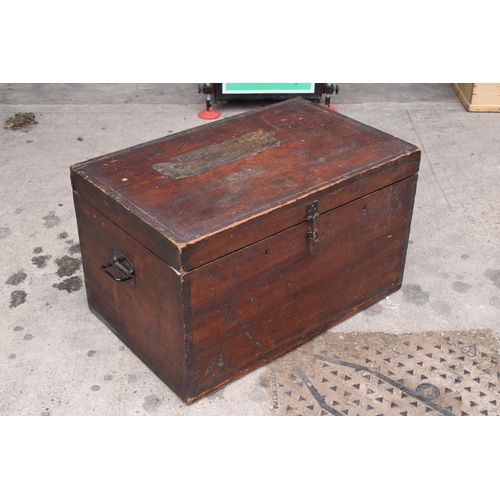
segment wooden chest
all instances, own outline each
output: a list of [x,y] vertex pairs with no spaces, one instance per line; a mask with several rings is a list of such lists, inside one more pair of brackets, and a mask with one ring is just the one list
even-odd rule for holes
[[453,87],[467,111],[474,112],[500,112],[500,84],[496,83],[454,83]]
[[184,401],[190,403],[288,351],[397,290],[401,286],[421,151],[415,146],[298,97],[71,166],[71,176],[82,254],[86,290],[90,309]]

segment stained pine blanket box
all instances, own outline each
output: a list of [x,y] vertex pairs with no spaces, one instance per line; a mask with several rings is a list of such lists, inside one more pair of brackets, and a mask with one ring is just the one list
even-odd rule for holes
[[298,98],[253,110],[74,165],[70,169],[89,307],[139,358],[185,402],[190,403],[283,354],[397,290],[402,282],[421,151],[411,144],[311,102]]

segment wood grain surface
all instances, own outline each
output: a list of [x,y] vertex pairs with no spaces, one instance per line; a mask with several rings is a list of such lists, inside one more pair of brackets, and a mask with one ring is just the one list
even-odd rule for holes
[[[311,196],[319,197],[336,192],[359,179],[374,175],[392,165],[391,177],[405,178],[409,163],[418,169],[419,149],[392,136],[305,100],[298,98],[192,129],[73,166],[72,177],[76,189],[105,215],[122,227],[125,218],[131,234],[152,249],[158,234],[168,240],[167,249],[159,254],[166,262],[180,270],[189,270],[225,253],[219,242],[231,240],[235,228],[245,228],[261,221],[262,217],[282,209],[292,209],[287,220],[274,220],[270,231],[278,231],[305,220],[304,211],[292,211]],[[232,151],[228,144],[244,143],[249,135],[265,137],[263,144],[256,144],[257,153],[248,146]],[[240,248],[272,233],[241,239]],[[163,170],[174,170],[173,164],[181,166],[175,176]],[[207,165],[203,165],[201,152],[208,152]],[[236,250],[233,240],[227,251]],[[213,166],[218,151],[220,158]],[[357,198],[355,191],[351,199]]]
[[[89,307],[125,344],[185,402],[191,403],[308,340],[400,288],[402,282],[421,151],[411,144],[304,100],[294,99],[130,148],[70,167]],[[110,263],[115,251],[124,254],[134,266],[134,279],[118,283],[102,271],[101,266]],[[317,230],[317,242],[308,236]],[[313,201],[316,209],[307,211]]]

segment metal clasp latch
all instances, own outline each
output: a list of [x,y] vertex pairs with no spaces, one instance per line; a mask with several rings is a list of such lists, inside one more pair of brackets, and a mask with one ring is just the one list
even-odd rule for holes
[[318,206],[318,202],[314,201],[307,205],[306,210],[307,221],[312,221],[312,227],[309,227],[306,234],[306,239],[309,243],[311,252],[312,252],[312,248],[313,242],[319,242],[319,235],[316,224],[317,220],[319,217]]

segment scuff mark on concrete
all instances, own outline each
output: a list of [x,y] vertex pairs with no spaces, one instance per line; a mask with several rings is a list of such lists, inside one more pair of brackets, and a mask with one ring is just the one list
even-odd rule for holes
[[457,281],[453,283],[452,284],[452,289],[457,292],[460,293],[465,293],[469,291],[472,287],[472,285],[470,285],[461,281]]
[[16,286],[21,283],[26,279],[27,275],[27,274],[22,271],[18,271],[18,272],[13,274],[9,277],[5,283],[5,284],[12,285]]
[[80,253],[80,244],[78,243],[74,244],[69,248],[69,250],[70,254],[72,255],[76,253]]
[[32,263],[38,267],[39,268],[45,268],[48,260],[53,256],[49,255],[45,255],[41,256],[41,255],[32,258]]
[[6,227],[2,227],[1,229],[0,227],[0,239],[4,239],[5,238],[9,235],[11,234],[11,232],[10,228]]
[[484,274],[485,277],[491,280],[496,287],[500,289],[500,270],[497,270],[487,269]]
[[144,400],[144,402],[142,406],[145,411],[149,413],[154,412],[161,404],[161,399],[155,394],[151,394],[147,396],[146,396]]
[[68,291],[68,293],[72,293],[81,289],[83,285],[81,278],[77,276],[73,276],[66,279],[59,283],[51,285],[56,289]]
[[370,316],[374,316],[382,314],[384,310],[383,306],[379,303],[376,303],[364,311],[366,315]]
[[430,294],[421,289],[420,285],[412,284],[402,286],[403,297],[406,302],[409,302],[419,306],[425,305],[429,300]]
[[10,306],[8,307],[13,308],[15,308],[22,304],[26,301],[27,294],[25,291],[21,290],[16,290],[11,293]]
[[54,211],[52,211],[47,215],[42,218],[46,221],[45,222],[44,224],[46,228],[51,228],[56,226],[60,224],[61,220],[60,217],[56,216]]
[[436,301],[431,304],[431,307],[439,314],[447,316],[451,314],[452,310],[451,306],[447,303],[443,301]]
[[56,260],[56,263],[58,267],[57,275],[61,277],[72,276],[75,272],[79,270],[81,266],[81,259],[72,257],[66,255],[61,258]]

